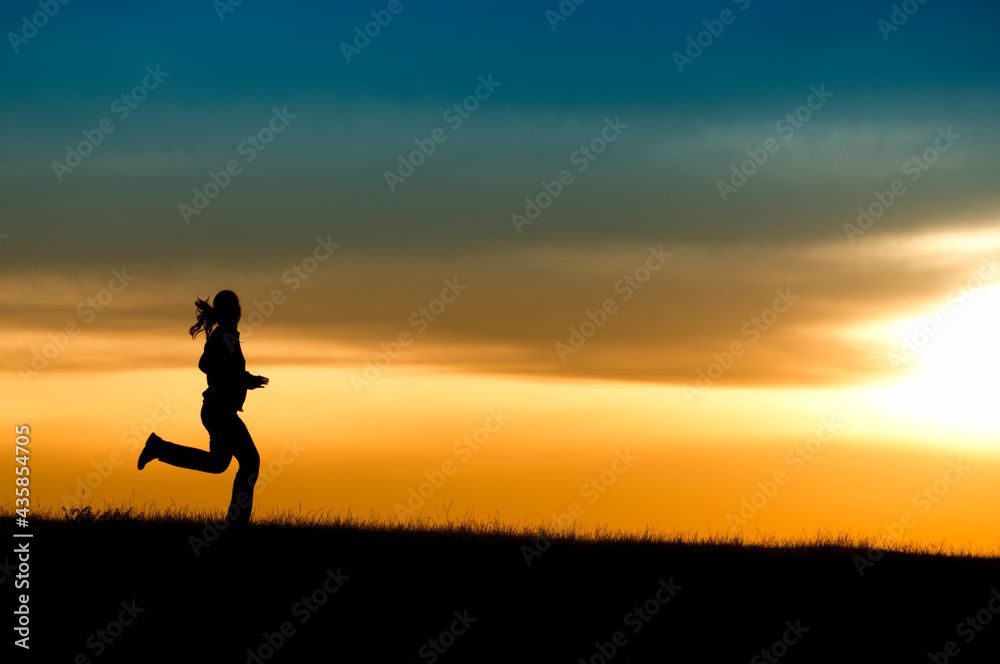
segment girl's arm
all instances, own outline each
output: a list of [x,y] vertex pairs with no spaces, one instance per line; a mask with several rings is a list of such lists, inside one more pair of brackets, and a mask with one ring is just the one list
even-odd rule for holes
[[261,376],[255,376],[246,371],[244,378],[244,386],[248,389],[254,389],[261,388],[268,384],[269,380],[268,378]]

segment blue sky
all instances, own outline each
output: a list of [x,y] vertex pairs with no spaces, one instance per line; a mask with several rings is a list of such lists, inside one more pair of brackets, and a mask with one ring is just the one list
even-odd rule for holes
[[[301,257],[321,234],[343,243],[348,261],[393,266],[371,278],[383,287],[377,307],[361,294],[338,304],[338,316],[391,326],[455,266],[489,266],[498,298],[526,323],[554,312],[539,279],[573,311],[594,296],[583,284],[616,281],[597,271],[606,255],[622,256],[661,244],[698,246],[698,251],[752,251],[757,258],[737,269],[718,253],[685,273],[695,303],[723,287],[736,299],[746,283],[770,293],[767,252],[808,255],[826,242],[847,250],[843,226],[897,177],[904,162],[931,145],[940,129],[950,127],[962,138],[877,226],[879,236],[995,223],[997,158],[997,7],[989,3],[928,1],[885,39],[877,21],[891,19],[894,3],[659,3],[586,1],[553,30],[546,15],[558,2],[410,2],[348,63],[340,46],[388,3],[243,1],[220,19],[212,2],[146,3],[72,1],[15,52],[8,34],[3,54],[0,190],[5,198],[1,274],[9,281],[31,271],[70,285],[100,279],[113,265],[143,265],[156,288],[228,280],[252,290]],[[571,162],[572,154],[616,117],[629,128],[522,234],[510,220]],[[57,180],[52,165],[111,113],[111,102],[141,82],[149,66],[170,74],[72,172]],[[384,175],[443,123],[442,112],[473,94],[482,75],[501,83],[404,183],[390,192]],[[731,197],[722,201],[717,184],[771,137],[781,148]],[[179,210],[233,159],[242,169],[200,215],[185,219]],[[268,124],[275,109],[286,109],[295,119],[250,163],[238,147]],[[789,139],[776,135],[775,124],[805,103],[816,85],[833,93]],[[672,56],[728,10],[731,22],[679,73]],[[22,17],[39,12],[37,2],[5,2],[0,17],[5,34],[22,31]],[[905,300],[915,280],[898,276],[870,305]],[[14,319],[41,321],[29,297],[4,305]],[[308,306],[322,311],[337,286],[313,289]],[[482,312],[455,336],[474,339],[488,313]],[[842,276],[827,283],[830,303],[841,297]],[[786,258],[789,271],[813,279],[807,266]],[[832,272],[841,275],[853,258],[844,258]],[[722,304],[711,315],[728,316]]]
[[[605,158],[602,178],[561,208],[554,222],[536,233],[556,242],[572,228],[601,236],[650,230],[640,209],[674,207],[686,218],[668,221],[676,238],[711,240],[694,229],[725,229],[728,237],[746,241],[732,215],[780,219],[767,238],[801,236],[803,209],[779,182],[747,188],[742,210],[717,208],[712,184],[745,149],[764,140],[775,120],[803,102],[811,85],[826,84],[836,98],[795,140],[797,150],[826,150],[846,130],[859,164],[906,155],[939,125],[958,124],[972,134],[995,134],[990,120],[997,111],[995,7],[986,3],[926,3],[885,41],[876,23],[892,14],[892,3],[697,3],[605,3],[588,0],[553,31],[544,13],[559,3],[402,3],[402,11],[348,64],[338,46],[386,3],[241,3],[220,20],[211,3],[68,3],[26,45],[4,51],[4,190],[15,217],[7,223],[31,233],[33,213],[73,217],[101,226],[142,225],[140,217],[170,224],[171,204],[222,164],[247,132],[255,131],[274,106],[289,106],[298,123],[255,168],[272,186],[242,192],[257,211],[280,199],[284,228],[327,210],[348,210],[379,232],[389,226],[410,244],[427,231],[510,240],[504,224],[467,219],[503,216],[534,180],[558,171],[576,142],[586,141],[605,116],[621,116],[631,121],[630,137]],[[491,74],[503,85],[422,172],[395,196],[386,196],[382,174],[414,141],[438,125],[441,111],[470,94],[479,75]],[[70,180],[57,187],[50,163],[108,112],[109,101],[138,83],[146,66],[159,64],[170,76]],[[681,74],[670,57],[725,9],[736,18]],[[978,154],[963,176],[977,179],[963,197],[975,208],[993,158]],[[638,199],[633,220],[617,214],[614,227],[578,216],[608,200],[601,213]],[[37,4],[6,2],[0,24],[12,32]],[[856,190],[812,163],[806,166],[830,186],[821,196],[842,197]],[[227,231],[255,215],[246,206],[214,214]],[[849,153],[833,166],[846,176],[852,170]],[[252,225],[266,231],[267,220],[250,219]],[[455,207],[438,206],[443,196]]]

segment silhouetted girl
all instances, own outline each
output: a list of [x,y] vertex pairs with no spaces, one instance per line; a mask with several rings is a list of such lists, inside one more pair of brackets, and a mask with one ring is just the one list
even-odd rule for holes
[[224,289],[215,296],[213,304],[197,299],[197,322],[188,330],[193,338],[203,329],[207,338],[198,367],[207,375],[208,389],[204,392],[201,419],[210,436],[210,450],[206,451],[165,441],[152,432],[137,460],[140,471],[148,462],[155,459],[174,466],[218,474],[224,472],[234,456],[239,466],[234,482],[231,503],[227,516],[227,524],[244,525],[249,521],[252,508],[253,490],[259,470],[260,457],[247,428],[236,412],[241,411],[248,389],[260,388],[269,383],[268,378],[252,375],[245,370],[245,361],[240,346],[237,324],[241,317],[241,308],[236,294]]

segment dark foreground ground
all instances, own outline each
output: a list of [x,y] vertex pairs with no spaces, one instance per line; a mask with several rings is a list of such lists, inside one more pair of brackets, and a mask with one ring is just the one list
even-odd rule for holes
[[[335,527],[256,526],[243,536],[224,535],[194,555],[189,536],[203,534],[201,523],[168,521],[33,521],[30,530],[30,662],[429,662],[783,662],[1000,662],[1000,560],[889,553],[859,573],[857,553],[868,559],[868,551],[837,547],[769,549],[723,545],[556,540],[528,566],[521,546],[534,544],[530,537]],[[13,575],[9,567],[0,572],[6,606],[14,606]],[[13,642],[14,609],[6,611],[4,634]],[[0,535],[12,544],[11,520],[5,518]],[[0,560],[9,559],[15,545],[7,544]],[[25,652],[7,644],[16,662]]]

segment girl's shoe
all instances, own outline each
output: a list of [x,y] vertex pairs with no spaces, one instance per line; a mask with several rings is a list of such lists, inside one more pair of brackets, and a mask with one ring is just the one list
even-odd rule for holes
[[160,444],[165,442],[154,433],[151,433],[148,438],[138,460],[138,469],[142,470],[147,463],[158,458],[158,452]]

